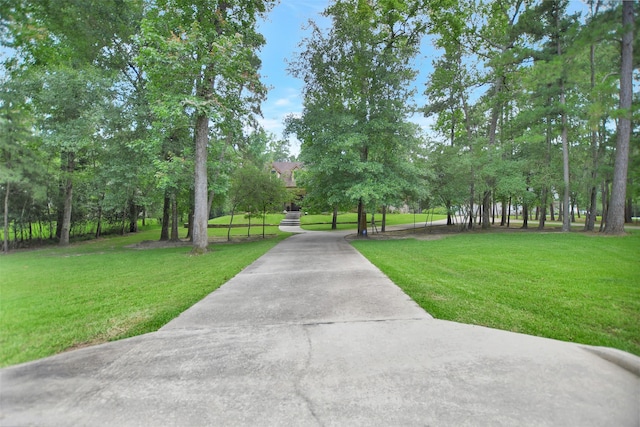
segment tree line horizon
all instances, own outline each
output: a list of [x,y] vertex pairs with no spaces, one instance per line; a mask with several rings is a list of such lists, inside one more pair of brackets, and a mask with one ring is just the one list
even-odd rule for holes
[[[101,224],[117,224],[134,232],[142,212],[162,217],[161,239],[172,238],[180,214],[188,215],[194,254],[208,251],[207,223],[213,212],[231,212],[238,205],[238,182],[250,182],[247,170],[259,175],[275,160],[300,160],[306,167],[296,180],[306,189],[305,207],[335,211],[358,207],[358,234],[366,234],[367,214],[406,203],[445,207],[449,215],[463,213],[465,226],[489,228],[493,206],[517,204],[526,212],[535,209],[543,229],[549,208],[559,203],[564,231],[569,231],[573,205],[586,211],[585,230],[595,231],[597,214],[602,215],[601,232],[620,235],[637,206],[640,193],[640,139],[633,118],[639,104],[633,76],[640,63],[633,1],[589,0],[587,17],[568,13],[568,0],[529,1],[519,0],[334,0],[322,13],[331,23],[324,29],[309,21],[311,33],[289,61],[289,73],[303,81],[303,114],[287,117],[285,136],[294,135],[302,142],[298,159],[288,153],[288,142],[265,132],[257,122],[267,89],[260,79],[259,50],[266,42],[256,26],[278,2],[273,0],[61,0],[0,1],[0,30],[3,43],[14,53],[3,61],[0,102],[0,191],[4,197],[4,251],[8,251],[10,227],[32,236],[34,226],[52,225],[60,245],[68,244],[71,227],[93,221],[99,236]],[[415,60],[425,36],[430,35],[439,53],[427,82],[416,82]],[[428,134],[408,119],[417,113],[433,119]],[[415,105],[416,83],[424,87],[425,105]]]

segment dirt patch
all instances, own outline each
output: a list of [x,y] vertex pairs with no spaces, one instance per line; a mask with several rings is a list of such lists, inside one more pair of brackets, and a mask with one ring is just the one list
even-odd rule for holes
[[374,233],[370,233],[366,238],[359,238],[355,233],[347,236],[347,240],[365,239],[368,240],[388,240],[407,239],[430,240],[437,240],[453,234],[457,234],[461,231],[458,226],[432,226],[428,227],[420,226],[416,228],[411,228]]
[[169,241],[150,240],[147,240],[133,244],[125,246],[126,248],[137,249],[150,249],[167,248],[171,248],[188,246],[192,243],[187,240]]
[[546,228],[541,231],[536,227],[524,229],[519,227],[517,228],[512,227],[494,226],[488,229],[484,230],[480,228],[466,229],[459,225],[436,225],[432,226],[419,226],[415,228],[409,228],[376,233],[370,233],[366,238],[360,238],[353,234],[346,236],[347,240],[354,240],[358,239],[369,240],[389,240],[406,239],[429,240],[438,240],[450,236],[465,233],[477,234],[490,233],[540,233],[561,232],[561,228]]
[[[140,250],[184,247],[191,246],[192,242],[187,239],[181,239],[177,241],[146,240],[135,244],[124,246],[127,248]],[[230,241],[225,237],[221,236],[211,237],[209,239],[209,244],[229,244],[250,242],[262,240],[264,238],[261,236],[253,236],[249,237],[243,236],[233,236]],[[277,234],[266,234],[265,239],[273,238]]]

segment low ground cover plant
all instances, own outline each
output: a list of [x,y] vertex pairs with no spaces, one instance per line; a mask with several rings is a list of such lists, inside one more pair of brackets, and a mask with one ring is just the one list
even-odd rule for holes
[[579,233],[540,233],[536,232],[454,234],[438,240],[412,240],[354,241],[353,245],[387,275],[424,309],[436,318],[479,325],[585,344],[615,347],[640,356],[640,233],[636,232],[621,238]]

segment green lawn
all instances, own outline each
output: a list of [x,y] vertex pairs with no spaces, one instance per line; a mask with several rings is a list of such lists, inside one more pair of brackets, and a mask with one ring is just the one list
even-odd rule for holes
[[[281,213],[271,213],[266,215],[265,220],[265,224],[278,225],[285,215]],[[240,212],[235,214],[233,218],[233,225],[244,224],[249,224],[249,218],[246,218],[244,212]],[[231,215],[226,215],[209,220],[209,224],[213,224],[228,225],[230,221]],[[258,226],[258,224],[261,228],[262,222],[262,218],[251,218],[251,227]]]
[[[282,232],[275,238],[241,243],[212,245],[209,253],[199,256],[190,256],[190,247],[139,250],[124,247],[145,240],[158,240],[159,230],[155,228],[122,237],[113,237],[74,244],[66,248],[51,248],[13,253],[0,257],[0,270],[2,274],[0,284],[0,366],[6,366],[54,354],[70,348],[132,336],[156,330],[224,283],[286,236]],[[226,230],[209,229],[210,236],[222,231],[226,237]],[[252,228],[252,235],[261,232],[260,227]],[[236,230],[246,235],[246,228]]]
[[353,241],[354,246],[384,272],[414,300],[436,318],[481,325],[523,333],[588,344],[613,347],[640,355],[640,233],[619,237],[596,236],[592,234],[516,232],[512,233],[465,233],[437,240],[417,240]]
[[[622,238],[583,234],[516,232],[512,233],[464,233],[433,241],[413,240],[355,241],[354,245],[375,263],[425,309],[438,318],[483,325],[571,341],[616,347],[640,355],[640,232]],[[224,283],[286,236],[271,226],[266,232],[278,237],[264,240],[256,238],[262,227],[252,227],[253,242],[214,244],[211,252],[201,256],[190,256],[190,247],[138,250],[126,246],[148,240],[157,240],[160,231],[155,227],[138,233],[77,243],[65,248],[52,247],[0,256],[0,367],[55,354],[70,348],[122,338],[156,330]],[[210,236],[226,236],[226,229],[209,229]],[[238,228],[236,240],[246,235],[246,228]],[[396,223],[407,223],[407,218],[398,214]]]
[[[442,219],[446,219],[446,215],[416,214],[386,214],[386,226],[410,224],[416,223],[416,227],[423,227],[426,221],[434,221]],[[324,215],[305,215],[301,217],[301,225],[303,229],[317,231],[331,231],[332,214],[326,214]],[[338,215],[338,230],[351,229],[357,229],[357,213],[343,213]],[[382,218],[382,214],[376,214],[375,219],[378,230],[380,230]],[[370,214],[367,216],[369,227],[371,226],[371,217]]]

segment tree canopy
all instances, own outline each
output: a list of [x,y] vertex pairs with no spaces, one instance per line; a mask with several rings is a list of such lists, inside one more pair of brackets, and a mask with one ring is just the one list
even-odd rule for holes
[[[490,228],[501,211],[503,226],[511,210],[523,216],[525,228],[534,217],[542,230],[548,219],[560,219],[566,232],[577,215],[585,215],[585,230],[601,229],[616,234],[638,213],[640,145],[636,116],[639,98],[636,90],[640,60],[634,1],[589,0],[587,14],[574,13],[568,0],[330,0],[323,14],[328,26],[310,22],[310,34],[289,62],[289,73],[303,81],[301,114],[287,117],[285,138],[294,134],[302,144],[299,157],[291,155],[288,141],[263,130],[257,122],[268,88],[261,82],[259,50],[266,43],[256,24],[269,14],[276,0],[100,0],[0,0],[0,35],[5,51],[0,82],[0,190],[4,204],[4,247],[51,238],[65,245],[74,234],[136,231],[139,218],[155,217],[162,219],[161,239],[178,238],[177,224],[188,221],[195,252],[207,251],[207,221],[211,215],[230,212],[234,204],[231,192],[237,169],[268,170],[270,162],[300,160],[305,166],[298,180],[306,189],[305,205],[322,210],[359,210],[359,234],[366,233],[366,214],[415,202],[446,208],[450,223]],[[419,59],[428,54],[434,69],[425,80],[419,72]]]

